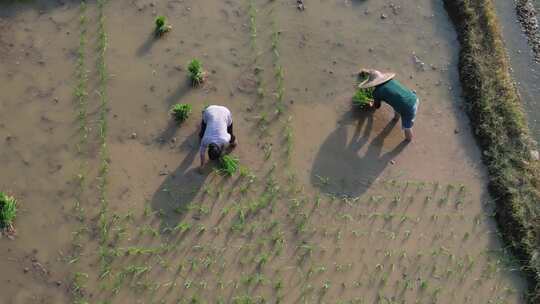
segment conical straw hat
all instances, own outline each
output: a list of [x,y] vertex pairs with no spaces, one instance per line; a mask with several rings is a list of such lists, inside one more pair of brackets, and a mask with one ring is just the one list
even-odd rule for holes
[[363,89],[373,87],[379,85],[388,81],[395,77],[395,73],[384,73],[377,70],[371,69],[361,70],[360,74],[364,73],[368,75],[368,78],[358,85],[359,88]]

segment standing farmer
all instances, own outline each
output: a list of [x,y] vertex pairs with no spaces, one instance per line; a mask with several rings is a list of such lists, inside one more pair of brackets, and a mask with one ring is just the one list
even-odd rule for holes
[[233,133],[233,124],[231,112],[226,107],[217,105],[210,105],[202,112],[202,118],[201,127],[199,135],[200,141],[200,147],[199,152],[200,156],[201,168],[206,164],[206,150],[208,150],[208,157],[212,160],[216,160],[220,158],[224,152],[229,146],[234,147],[236,146],[235,137]]
[[410,142],[413,138],[413,132],[412,130],[418,107],[419,100],[415,93],[396,80],[394,79],[395,73],[383,73],[374,69],[364,69],[360,71],[360,76],[363,77],[367,76],[366,80],[360,83],[358,87],[362,89],[373,88],[373,94],[374,100],[371,104],[372,107],[376,109],[380,108],[382,100],[383,101],[390,105],[394,111],[394,116],[393,120],[399,120],[401,117],[402,127],[406,140]]

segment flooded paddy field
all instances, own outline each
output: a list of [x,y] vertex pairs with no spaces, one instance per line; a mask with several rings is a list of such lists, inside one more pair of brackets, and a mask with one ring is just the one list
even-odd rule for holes
[[[78,2],[36,1],[0,4],[0,91],[1,187],[20,199],[16,238],[0,238],[1,303],[521,303],[525,286],[511,258],[500,245],[492,216],[493,199],[487,195],[485,171],[462,108],[456,65],[458,44],[442,4],[432,1],[305,1],[306,10],[298,11],[295,1],[138,1]],[[414,143],[404,144],[400,124],[392,123],[389,107],[373,113],[358,112],[351,107],[357,72],[362,66],[396,71],[398,79],[416,91],[421,99]],[[229,178],[209,167],[198,173],[198,132],[201,111],[209,104],[222,104],[231,109],[239,144],[232,154],[240,159],[242,170]],[[193,88],[187,78],[187,63],[195,57],[201,60],[209,78],[201,87]],[[192,116],[181,125],[173,122],[168,111],[175,102],[193,105]],[[173,29],[158,39],[153,34],[156,16],[165,15]]]

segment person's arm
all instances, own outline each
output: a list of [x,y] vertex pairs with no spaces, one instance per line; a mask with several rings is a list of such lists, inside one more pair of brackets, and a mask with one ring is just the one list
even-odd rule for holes
[[231,145],[235,145],[236,141],[236,138],[234,134],[233,133],[233,124],[231,121],[231,123],[227,128],[227,133],[231,135],[231,138],[229,142]]
[[206,147],[205,147],[201,145],[200,150],[199,148],[200,160],[200,167],[203,168],[206,162]]
[[229,143],[231,147],[235,147],[236,145],[236,138],[233,133],[233,122],[232,115],[229,110],[227,114],[227,133],[230,134],[231,137]]
[[375,110],[379,109],[381,106],[381,101],[376,99],[375,99],[371,101],[370,100],[369,106],[370,104],[370,109]]

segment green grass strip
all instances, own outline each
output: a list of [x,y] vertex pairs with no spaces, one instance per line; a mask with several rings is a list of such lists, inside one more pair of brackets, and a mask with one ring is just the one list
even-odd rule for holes
[[509,72],[509,65],[492,1],[488,0],[444,0],[446,8],[455,25],[461,45],[459,64],[459,69],[463,92],[474,133],[482,150],[483,160],[489,171],[489,190],[496,204],[496,219],[504,241],[517,257],[529,282],[528,303],[540,303],[540,205],[539,182],[540,174],[538,161],[534,160],[531,152],[536,149],[536,143],[530,138],[529,130],[521,101]]

